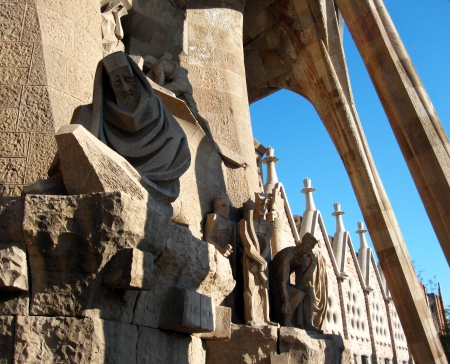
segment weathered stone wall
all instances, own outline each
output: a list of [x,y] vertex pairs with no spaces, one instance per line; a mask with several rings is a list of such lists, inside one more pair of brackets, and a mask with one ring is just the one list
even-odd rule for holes
[[387,304],[388,309],[388,313],[391,327],[391,334],[393,341],[394,352],[398,363],[408,362],[410,358],[410,354],[408,348],[408,344],[405,337],[402,325],[401,325],[395,306],[392,301]]
[[371,325],[371,330],[373,338],[373,345],[374,347],[373,358],[377,358],[377,360],[382,360],[387,359],[392,360],[393,356],[392,340],[390,335],[388,319],[387,308],[382,291],[382,286],[381,286],[375,271],[376,267],[371,262],[370,269],[370,283],[373,289],[374,290],[367,295],[367,309],[370,316],[369,324]]
[[358,272],[358,262],[353,259],[353,256],[349,245],[347,245],[346,252],[346,257],[345,272],[350,276],[342,282],[343,300],[343,312],[347,329],[347,339],[350,341],[353,354],[360,360],[362,355],[370,358],[372,350],[372,342],[370,334],[365,301],[365,294]]
[[55,1],[38,1],[0,2],[0,133],[0,168],[2,187],[1,195],[19,195],[23,185],[31,184],[38,178],[44,178],[56,151],[54,132],[62,125],[70,123],[73,110],[79,105],[91,102],[93,79],[97,63],[101,58],[100,6],[97,0],[86,0],[74,2],[65,0]]

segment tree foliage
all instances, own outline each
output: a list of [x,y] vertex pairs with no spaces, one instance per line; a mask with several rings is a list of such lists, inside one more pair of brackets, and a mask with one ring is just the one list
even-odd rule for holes
[[440,340],[443,347],[443,349],[448,361],[450,362],[450,306],[446,306],[448,307],[445,310],[446,322],[446,326],[443,332],[440,336]]

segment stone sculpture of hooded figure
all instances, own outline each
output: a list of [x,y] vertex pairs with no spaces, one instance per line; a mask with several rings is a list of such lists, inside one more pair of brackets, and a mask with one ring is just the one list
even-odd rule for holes
[[154,92],[146,77],[132,59],[123,52],[119,52],[108,55],[100,62],[96,72],[94,87],[93,103],[78,109],[74,114],[72,122],[82,125],[104,143],[127,160],[143,177],[141,182],[154,198],[168,203],[174,201],[178,197],[180,188],[179,178],[188,168],[190,164],[190,152],[185,134],[176,120],[166,109],[159,98]]

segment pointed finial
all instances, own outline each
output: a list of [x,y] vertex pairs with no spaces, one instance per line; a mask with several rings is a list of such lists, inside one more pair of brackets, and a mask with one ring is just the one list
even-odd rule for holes
[[355,232],[359,234],[367,232],[367,231],[364,226],[364,223],[361,221],[360,220],[357,224],[358,228],[359,229]]
[[275,168],[275,164],[280,160],[278,158],[274,156],[274,148],[270,146],[268,146],[266,150],[266,157],[261,161],[265,164],[267,164],[267,176],[266,183],[264,186],[264,192],[267,194],[271,193],[276,184],[279,182],[278,179]]
[[357,222],[358,230],[355,232],[360,235],[360,249],[363,248],[368,248],[368,245],[365,237],[365,233],[368,231],[364,228],[364,223],[361,221]]
[[315,211],[316,209],[312,193],[316,191],[316,189],[312,187],[311,186],[311,179],[307,178],[306,177],[303,181],[304,187],[301,191],[302,194],[303,192],[306,196],[306,211]]
[[331,213],[333,214],[331,215],[336,217],[336,233],[337,233],[345,231],[345,230],[342,217],[345,213],[346,212],[341,211],[340,203],[336,202],[333,204],[335,212]]
[[335,202],[333,205],[334,207],[334,211],[336,211],[332,213],[332,216],[336,216],[343,215],[346,213],[342,211],[341,210],[340,204],[339,202]]

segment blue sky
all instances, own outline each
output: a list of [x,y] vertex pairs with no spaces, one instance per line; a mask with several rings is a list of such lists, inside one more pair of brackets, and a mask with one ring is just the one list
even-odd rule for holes
[[[335,218],[331,216],[334,201],[340,202],[346,229],[350,232],[355,248],[359,249],[359,236],[355,233],[358,221],[364,221],[344,166],[323,125],[310,103],[299,95],[282,90],[250,106],[254,137],[264,145],[274,147],[276,156],[280,159],[276,167],[279,179],[284,185],[294,214],[303,214],[305,207],[304,197],[300,192],[305,177],[311,178],[313,187],[317,190],[314,195],[316,206],[321,212],[324,218],[328,234],[335,235]],[[378,170],[392,205],[412,260],[423,283],[430,287],[429,280],[440,282],[445,305],[450,305],[450,274],[449,267],[421,201],[382,107],[360,56],[347,29],[344,35],[344,47],[356,106]],[[450,131],[450,2],[446,0],[385,0],[385,4],[448,135]]]

